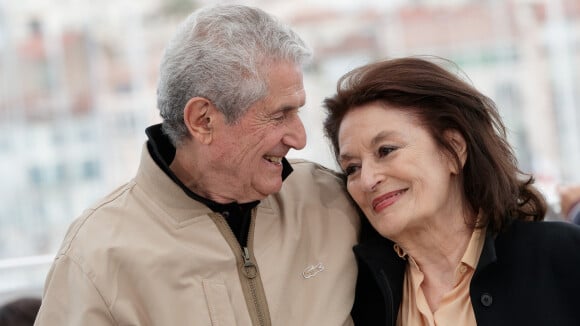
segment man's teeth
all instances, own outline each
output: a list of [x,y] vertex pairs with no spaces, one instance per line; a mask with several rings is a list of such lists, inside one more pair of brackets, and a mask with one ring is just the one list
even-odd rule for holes
[[282,157],[268,156],[264,156],[265,159],[273,163],[280,164],[282,160]]

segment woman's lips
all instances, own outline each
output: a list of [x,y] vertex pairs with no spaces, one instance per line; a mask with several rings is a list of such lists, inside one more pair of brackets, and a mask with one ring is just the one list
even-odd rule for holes
[[403,193],[407,191],[407,189],[401,189],[399,190],[390,192],[380,196],[376,198],[372,201],[372,207],[375,212],[379,212],[395,203],[400,197]]

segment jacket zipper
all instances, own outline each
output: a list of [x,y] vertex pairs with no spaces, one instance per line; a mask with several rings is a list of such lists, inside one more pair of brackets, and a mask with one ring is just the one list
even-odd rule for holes
[[271,322],[266,298],[258,267],[253,256],[253,234],[255,222],[256,208],[253,207],[248,235],[247,245],[243,249],[234,234],[222,215],[218,213],[211,213],[210,216],[228,243],[234,254],[235,254],[242,288],[248,309],[253,325],[260,326],[271,326]]

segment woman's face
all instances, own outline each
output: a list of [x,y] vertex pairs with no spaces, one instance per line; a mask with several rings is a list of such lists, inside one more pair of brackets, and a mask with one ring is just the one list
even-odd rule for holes
[[[461,213],[461,192],[456,175],[458,170],[452,157],[439,148],[429,133],[418,123],[417,119],[401,109],[381,103],[375,102],[351,109],[345,116],[338,131],[340,166],[347,175],[347,190],[363,211],[375,229],[382,235],[396,241],[405,237],[413,236],[436,227],[444,227],[451,217]],[[453,145],[463,146],[464,141],[458,134],[450,132],[447,136],[461,139]]]

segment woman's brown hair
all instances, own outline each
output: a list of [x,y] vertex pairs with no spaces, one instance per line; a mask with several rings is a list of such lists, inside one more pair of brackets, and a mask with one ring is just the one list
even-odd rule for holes
[[[418,118],[440,147],[452,155],[458,163],[459,159],[454,149],[444,136],[445,131],[456,130],[464,137],[467,147],[467,158],[461,174],[464,192],[471,209],[475,212],[483,211],[478,226],[488,226],[488,230],[497,233],[504,229],[512,219],[535,220],[543,220],[546,210],[546,200],[533,185],[534,181],[533,177],[520,172],[514,152],[506,139],[506,130],[494,102],[463,80],[440,65],[425,59],[414,57],[401,58],[377,62],[360,67],[339,78],[336,95],[325,99],[324,104],[328,114],[324,124],[325,134],[330,140],[336,157],[339,151],[338,132],[342,121],[346,113],[368,103],[377,101],[406,111]],[[441,58],[441,62],[452,63]]]

